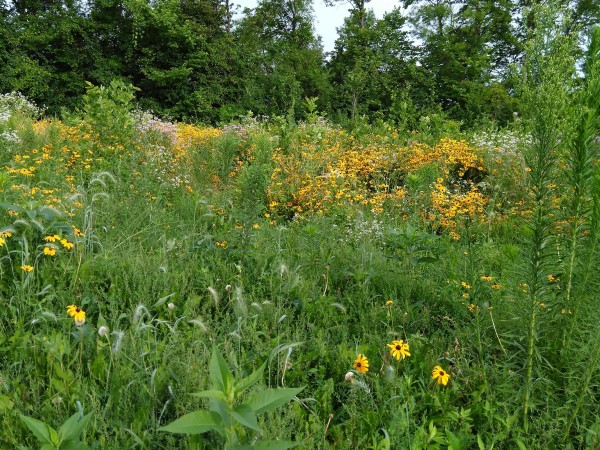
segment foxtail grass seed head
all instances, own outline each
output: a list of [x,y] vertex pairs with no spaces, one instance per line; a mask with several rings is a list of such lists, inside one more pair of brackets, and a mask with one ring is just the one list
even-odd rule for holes
[[115,337],[113,344],[113,352],[115,353],[119,353],[122,347],[124,337],[125,333],[123,331],[119,330],[112,333]]
[[208,287],[208,290],[215,304],[215,306],[218,306],[220,298],[219,294],[218,293],[213,287]]

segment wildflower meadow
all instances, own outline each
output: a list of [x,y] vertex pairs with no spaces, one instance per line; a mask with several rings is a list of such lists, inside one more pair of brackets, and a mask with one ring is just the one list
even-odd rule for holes
[[349,128],[336,125],[314,109],[314,100],[306,99],[308,114],[302,119],[247,116],[219,127],[172,121],[135,108],[135,87],[121,81],[105,86],[88,85],[81,109],[58,119],[16,92],[0,95],[0,449],[378,449],[489,449],[600,448],[600,324],[598,263],[600,255],[600,30],[595,30],[583,68],[578,69],[564,40],[534,39],[522,69],[523,112],[502,129],[491,122],[466,129],[447,119],[406,129],[393,121],[355,121]]

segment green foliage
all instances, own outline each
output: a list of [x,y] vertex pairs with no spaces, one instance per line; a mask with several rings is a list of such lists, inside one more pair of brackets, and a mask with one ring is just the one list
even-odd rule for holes
[[114,80],[107,86],[95,86],[88,82],[86,94],[83,99],[83,106],[84,118],[93,128],[101,144],[108,146],[114,146],[123,141],[132,140],[134,119],[131,113],[135,92],[140,90],[130,84],[126,84],[120,80]]
[[57,431],[49,425],[37,419],[28,416],[20,415],[20,419],[35,436],[39,441],[41,450],[87,450],[89,447],[80,441],[80,437],[91,418],[92,414],[90,413],[84,416],[79,411],[65,421]]
[[257,420],[258,415],[271,411],[287,403],[295,397],[302,389],[287,388],[265,389],[251,392],[245,402],[241,399],[245,392],[262,379],[266,362],[248,376],[238,381],[234,380],[225,360],[214,346],[209,366],[209,371],[212,388],[208,390],[192,394],[197,397],[210,399],[209,409],[189,413],[158,430],[174,433],[199,434],[213,431],[226,439],[226,448],[283,449],[294,447],[298,445],[290,441],[280,441],[252,440],[252,446],[248,445],[251,440],[243,437],[247,434],[238,430],[240,426],[248,428],[256,432],[260,431]]

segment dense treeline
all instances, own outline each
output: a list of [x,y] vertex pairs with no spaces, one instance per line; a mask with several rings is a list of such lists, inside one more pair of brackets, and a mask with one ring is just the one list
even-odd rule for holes
[[[521,62],[524,44],[536,24],[529,9],[539,0],[406,0],[397,2],[397,8],[379,20],[368,8],[368,0],[350,0],[350,11],[331,54],[325,54],[314,29],[313,0],[260,0],[257,7],[234,17],[235,4],[229,0],[0,0],[0,92],[19,91],[46,107],[50,115],[79,107],[88,82],[106,85],[116,78],[139,88],[138,99],[141,107],[172,118],[214,123],[230,121],[248,112],[269,115],[303,114],[304,99],[318,97],[318,109],[338,121],[363,116],[373,120],[379,117],[407,123],[426,113],[442,113],[465,124],[484,119],[506,122],[518,108],[512,64]],[[578,32],[600,19],[598,0],[559,1],[572,15],[572,32]]]

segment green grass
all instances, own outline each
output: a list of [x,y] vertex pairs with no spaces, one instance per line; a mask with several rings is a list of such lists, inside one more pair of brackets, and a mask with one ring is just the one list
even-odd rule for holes
[[[328,152],[327,130],[321,122],[282,130],[275,124],[253,124],[195,141],[182,161],[168,159],[182,150],[161,134],[140,134],[124,109],[119,111],[119,130],[110,129],[111,111],[103,111],[91,123],[102,122],[102,142],[86,136],[86,127],[67,137],[60,133],[70,124],[53,124],[43,133],[28,114],[14,115],[2,127],[13,129],[22,139],[2,155],[0,229],[7,233],[0,251],[0,448],[38,448],[38,440],[21,415],[40,420],[57,429],[76,413],[92,414],[80,437],[89,448],[222,448],[226,441],[253,444],[258,440],[298,441],[300,448],[388,449],[397,448],[598,448],[600,419],[597,409],[599,351],[596,265],[599,215],[597,161],[579,157],[587,180],[574,198],[560,163],[570,150],[556,147],[558,161],[547,160],[534,127],[492,132],[498,139],[483,156],[490,170],[481,174],[481,190],[489,200],[481,220],[457,216],[458,241],[422,213],[431,209],[429,192],[444,169],[436,163],[393,179],[407,189],[407,197],[397,204],[386,203],[383,214],[350,203],[324,213],[270,217],[268,188],[276,163],[272,158],[277,146],[287,155],[299,155],[312,144]],[[216,384],[209,365],[215,347],[236,380],[245,378],[266,362],[264,373],[249,394],[269,388],[304,388],[294,400],[258,417],[258,432],[235,424],[227,437],[211,432],[190,436],[158,430],[192,411],[216,408],[210,401],[189,395]],[[435,145],[440,136],[364,128],[355,132],[356,146],[397,145],[418,139]],[[22,168],[25,154],[32,160],[47,147],[103,156],[86,169],[81,157],[69,166],[56,151],[28,177],[8,170]],[[386,344],[401,339],[409,344],[411,356],[399,361],[393,359]],[[519,141],[511,159],[496,147],[507,133]],[[567,209],[551,200],[560,193],[560,205],[583,205],[586,215],[574,224]],[[86,324],[78,327],[65,311],[72,303],[86,311]],[[436,384],[431,372],[438,365],[451,375],[448,385]],[[359,353],[369,358],[369,371],[362,375],[352,367]],[[75,244],[71,251],[43,238],[55,234]],[[522,156],[529,151],[540,160],[528,173]],[[185,181],[178,184],[160,170],[176,168]],[[557,185],[535,198],[538,182]],[[51,196],[61,197],[52,210],[43,201]],[[44,256],[43,247],[56,246],[57,256]],[[32,264],[33,272],[21,270],[23,264]],[[532,92],[531,103],[544,93]],[[41,188],[32,201],[31,188]],[[40,197],[42,190],[58,190]]]

